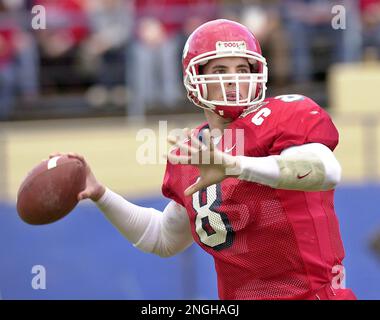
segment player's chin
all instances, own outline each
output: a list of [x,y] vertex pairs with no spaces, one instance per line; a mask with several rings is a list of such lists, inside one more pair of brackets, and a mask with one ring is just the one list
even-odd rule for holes
[[229,95],[225,98],[227,99],[225,101],[223,96],[222,98],[221,96],[220,101],[221,102],[227,101],[229,103],[243,104],[247,102],[247,95],[239,95],[239,97],[236,97],[236,95]]

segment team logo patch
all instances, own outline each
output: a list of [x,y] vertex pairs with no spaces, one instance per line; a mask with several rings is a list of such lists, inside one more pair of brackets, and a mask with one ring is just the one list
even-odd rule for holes
[[216,50],[218,51],[222,51],[241,50],[246,50],[247,47],[245,41],[225,41],[227,42],[222,41],[218,41],[216,44]]

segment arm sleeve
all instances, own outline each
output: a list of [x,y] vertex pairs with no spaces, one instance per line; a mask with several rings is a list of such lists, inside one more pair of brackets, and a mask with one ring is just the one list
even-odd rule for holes
[[[263,157],[251,157],[239,156],[239,166],[240,174],[239,179],[258,183],[270,186],[274,188],[278,188],[282,180],[287,182],[283,189],[304,190],[304,191],[317,190],[328,190],[333,188],[339,183],[341,176],[341,168],[339,163],[330,149],[324,145],[319,143],[310,143],[305,145],[290,147],[282,151],[280,155]],[[305,169],[306,165],[306,170],[315,170],[315,168],[321,168],[318,173],[310,176],[310,180],[306,180],[307,184],[303,180],[298,177],[306,172],[298,172],[298,168]],[[295,170],[282,170],[281,163],[286,163],[291,168]]]
[[185,208],[174,201],[169,202],[164,211],[162,212],[152,208],[146,208],[135,205],[124,199],[124,198],[108,189],[107,188],[105,194],[100,198],[96,204],[110,222],[136,247],[145,252],[153,253],[163,257],[168,257],[176,254],[184,250],[191,245],[193,241],[188,216]]
[[183,177],[178,171],[174,173],[174,168],[172,164],[168,161],[167,164],[162,185],[162,194],[166,197],[174,201],[184,207],[184,203],[179,191],[180,189],[181,183],[181,179],[183,179]]

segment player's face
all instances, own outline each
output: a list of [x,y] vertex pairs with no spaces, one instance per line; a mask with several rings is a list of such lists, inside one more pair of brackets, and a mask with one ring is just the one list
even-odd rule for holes
[[[218,58],[211,60],[205,65],[203,70],[203,74],[241,74],[250,73],[250,66],[246,58],[236,57],[227,57],[225,58]],[[223,92],[220,83],[213,83],[211,84],[207,84],[208,96],[208,100],[224,100],[223,96]],[[237,90],[235,81],[231,81],[224,84],[226,92],[226,96],[228,101],[236,101]],[[249,86],[249,82],[239,83],[239,95],[238,100],[248,99]]]

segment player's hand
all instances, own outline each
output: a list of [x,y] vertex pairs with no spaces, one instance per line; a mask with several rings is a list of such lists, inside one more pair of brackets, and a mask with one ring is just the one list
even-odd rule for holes
[[200,171],[200,177],[195,183],[187,188],[184,192],[185,196],[189,196],[200,190],[209,186],[223,181],[225,178],[238,175],[236,170],[238,166],[238,158],[221,151],[214,146],[213,137],[211,137],[210,131],[207,129],[203,131],[203,138],[204,142],[202,142],[191,134],[190,130],[185,130],[186,136],[191,143],[189,144],[173,137],[168,136],[168,142],[175,147],[180,149],[181,153],[177,155],[173,152],[169,152],[167,157],[170,162],[174,164],[181,164],[194,165],[198,167]]
[[81,161],[84,165],[86,169],[86,184],[85,189],[78,194],[78,200],[80,201],[84,199],[90,199],[94,201],[98,201],[102,197],[105,192],[105,188],[102,184],[98,182],[90,167],[86,161],[83,156],[76,153],[71,152],[66,154],[58,152],[49,155],[49,159],[53,157],[65,155],[71,158],[75,158]]

